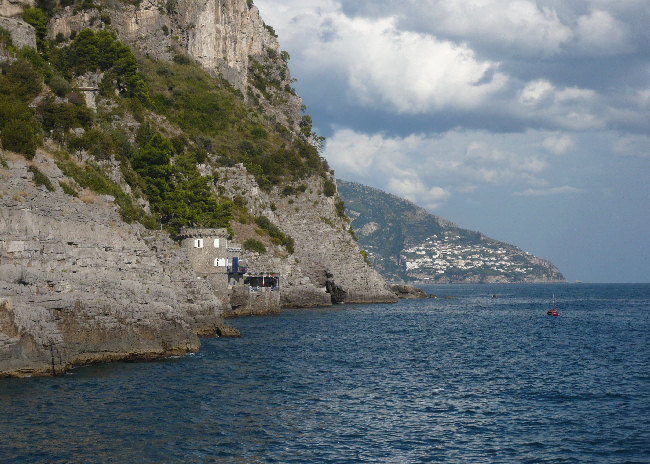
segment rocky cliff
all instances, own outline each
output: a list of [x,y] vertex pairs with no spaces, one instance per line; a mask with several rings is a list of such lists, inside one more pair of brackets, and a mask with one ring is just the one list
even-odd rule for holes
[[240,166],[232,168],[220,168],[219,173],[222,187],[233,196],[239,195],[246,203],[248,211],[255,217],[267,217],[295,241],[294,252],[289,255],[284,247],[276,245],[253,224],[237,221],[233,224],[237,241],[244,244],[249,238],[263,241],[268,249],[267,253],[246,252],[248,266],[260,272],[278,272],[281,277],[281,302],[284,307],[299,307],[359,302],[393,302],[397,299],[387,286],[383,278],[368,264],[363,260],[360,250],[350,231],[349,219],[342,214],[338,195],[327,196],[323,194],[326,178],[318,176],[310,177],[292,186],[277,187],[268,192],[261,191],[253,176]]
[[[88,27],[98,30],[107,26],[113,28],[121,40],[152,58],[169,61],[179,53],[189,56],[216,77],[223,77],[232,85],[250,102],[255,102],[278,121],[297,130],[300,119],[301,99],[291,87],[292,81],[286,58],[282,53],[273,29],[264,23],[253,3],[246,0],[207,1],[196,0],[145,0],[134,4],[118,0],[109,0],[100,7],[81,10],[70,5],[55,15],[50,22],[49,33],[51,40],[60,35],[66,38]],[[263,87],[256,85],[255,77],[262,77],[266,81]],[[256,71],[264,76],[255,76]]]
[[[65,194],[58,183],[65,178],[52,160],[39,153],[31,164],[18,156],[6,152],[2,155],[6,165],[0,169],[0,374],[22,375],[60,373],[70,366],[107,360],[148,358],[195,351],[200,347],[197,335],[215,334],[224,305],[208,285],[194,276],[183,250],[164,234],[147,231],[141,226],[125,224],[121,219],[111,197],[87,193],[81,199]],[[50,179],[53,191],[35,184],[28,166],[34,166]]]
[[[19,18],[22,6],[3,0],[0,64],[8,72],[0,77],[0,139],[4,147],[0,159],[0,375],[56,375],[75,365],[119,359],[144,359],[198,350],[200,337],[222,331],[222,316],[229,300],[191,270],[184,250],[171,238],[180,225],[230,228],[237,241],[257,240],[263,249],[247,250],[250,268],[280,273],[283,306],[300,307],[350,302],[396,301],[396,296],[364,259],[352,235],[326,161],[316,151],[311,125],[300,116],[300,99],[292,89],[286,54],[281,52],[271,28],[263,23],[251,1],[235,0],[203,3],[198,0],[86,3],[56,8],[48,13],[49,46],[36,29]],[[32,52],[15,49],[36,44],[44,61]],[[42,32],[38,11],[30,19]],[[130,44],[137,57],[117,40]]]

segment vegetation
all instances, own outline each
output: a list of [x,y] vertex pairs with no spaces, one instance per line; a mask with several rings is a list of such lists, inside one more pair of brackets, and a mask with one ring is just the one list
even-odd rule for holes
[[114,85],[121,95],[128,98],[134,98],[143,103],[148,103],[149,97],[147,86],[138,72],[138,62],[131,49],[119,41],[107,30],[102,30],[96,33],[90,29],[85,29],[78,33],[70,45],[56,50],[54,58],[54,66],[61,75],[68,79],[76,75],[81,75],[91,71],[101,70],[105,72],[103,89],[104,93]]
[[50,57],[50,52],[49,43],[47,40],[47,25],[48,19],[42,9],[38,8],[26,8],[22,14],[22,19],[27,23],[31,25],[35,28],[37,48],[40,55],[47,61]]
[[72,184],[63,180],[62,180],[58,182],[60,183],[59,184],[62,189],[66,194],[76,197],[78,197],[78,193],[77,191]]
[[17,53],[17,58],[0,76],[0,140],[5,149],[25,154],[28,159],[34,158],[37,146],[41,143],[41,139],[38,122],[33,109],[29,107],[29,103],[41,92],[43,76],[27,56],[30,52],[26,51]]
[[266,232],[270,237],[272,242],[278,245],[284,246],[290,254],[294,254],[294,246],[295,244],[293,238],[285,234],[266,217],[264,216],[258,216],[255,221],[258,226],[262,230]]
[[324,195],[328,197],[332,197],[336,192],[336,186],[333,181],[329,178],[324,179],[323,187],[323,191]]
[[43,173],[34,165],[30,165],[28,169],[33,175],[33,179],[34,183],[38,186],[45,186],[48,191],[54,191],[55,189],[49,178]]
[[120,186],[108,178],[108,177],[98,165],[91,164],[79,165],[66,153],[60,151],[57,155],[56,164],[66,176],[73,178],[81,187],[90,189],[100,194],[104,194],[113,196],[118,207],[122,218],[125,222],[131,223],[136,221],[140,222],[147,227],[152,229],[157,227],[156,219],[146,214],[140,206],[134,204],[130,196],[124,193]]
[[267,251],[265,245],[261,242],[257,240],[253,239],[247,239],[243,244],[243,248],[246,250],[256,252],[262,254],[266,253]]
[[152,109],[156,112],[162,114],[177,125],[194,140],[199,139],[209,143],[199,144],[199,149],[212,157],[213,161],[224,166],[230,166],[241,162],[255,178],[261,188],[268,191],[275,185],[299,180],[312,175],[321,175],[329,168],[315,146],[304,140],[287,137],[286,132],[270,129],[262,114],[244,104],[239,93],[222,81],[215,80],[196,64],[175,59],[173,63],[163,63],[146,59],[142,63],[142,75],[149,88]]
[[233,203],[229,201],[219,202],[209,186],[210,179],[201,176],[196,168],[195,159],[189,154],[180,154],[174,158],[175,163],[171,164],[174,148],[171,142],[159,133],[155,133],[133,154],[132,163],[134,171],[142,177],[146,184],[146,194],[152,210],[172,234],[177,234],[181,227],[192,225],[207,227],[228,227],[232,218]]
[[[304,115],[300,134],[295,134],[265,115],[261,107],[251,107],[244,102],[243,95],[221,79],[214,79],[184,54],[177,54],[171,63],[157,61],[144,57],[139,58],[109,30],[83,30],[67,38],[60,34],[50,43],[47,39],[47,21],[59,7],[75,3],[77,11],[95,7],[93,2],[37,0],[37,7],[24,9],[23,19],[36,28],[38,50],[14,48],[10,32],[0,27],[0,46],[17,57],[11,64],[4,64],[0,74],[0,140],[3,148],[20,153],[31,160],[45,137],[60,144],[55,161],[64,174],[74,180],[58,182],[66,194],[77,196],[82,188],[114,197],[123,219],[128,222],[138,221],[151,228],[162,226],[174,236],[184,226],[229,227],[236,211],[240,220],[253,221],[274,242],[293,254],[294,241],[265,217],[254,218],[246,209],[246,201],[235,203],[219,195],[218,180],[215,175],[201,175],[196,165],[215,167],[243,164],[265,191],[277,187],[288,196],[303,193],[307,188],[301,180],[314,175],[326,177],[330,168],[315,145],[309,116]],[[266,57],[251,61],[251,82],[272,103],[282,103],[283,95],[294,90],[285,84],[288,54],[268,50]],[[73,86],[75,78],[90,72],[101,72],[105,75],[99,86],[101,102],[96,113],[86,107],[82,93]],[[113,180],[116,161],[123,178],[130,187],[129,195]],[[54,189],[50,180],[34,167],[32,171],[35,183]],[[119,124],[130,114],[137,120],[137,135]],[[146,198],[152,214],[147,214],[134,198]],[[261,252],[267,251],[262,243],[251,239],[248,245]],[[98,19],[105,25],[110,24],[110,17],[103,12]],[[167,0],[166,10],[174,12],[175,0]],[[165,117],[175,128],[160,122]],[[273,70],[266,68],[266,63],[273,63]],[[329,179],[328,191],[335,188]]]

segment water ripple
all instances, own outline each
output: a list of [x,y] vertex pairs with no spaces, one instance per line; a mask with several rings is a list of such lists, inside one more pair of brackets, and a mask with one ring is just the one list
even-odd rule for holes
[[[236,320],[244,338],[205,340],[198,355],[150,363],[118,363],[77,369],[61,379],[0,379],[0,462],[145,462],[222,463],[490,462],[571,463],[650,462],[650,344],[650,285],[525,285],[521,286],[441,286],[429,291],[458,298],[403,301],[395,305],[349,305],[344,308],[288,311],[279,317]],[[548,318],[544,311],[553,292],[560,303],[561,318]]]

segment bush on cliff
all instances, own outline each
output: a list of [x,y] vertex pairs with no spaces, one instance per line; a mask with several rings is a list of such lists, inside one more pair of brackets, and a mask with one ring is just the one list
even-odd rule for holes
[[245,250],[250,251],[256,252],[262,254],[263,254],[267,252],[265,245],[261,242],[255,239],[248,239],[244,242],[243,246]]
[[22,19],[27,23],[34,27],[36,34],[36,40],[38,52],[45,60],[49,60],[50,56],[50,52],[49,43],[47,39],[47,27],[48,19],[44,12],[39,8],[26,8],[22,14]]
[[233,203],[229,201],[219,201],[211,190],[210,179],[199,174],[195,164],[195,158],[188,154],[174,156],[174,164],[171,163],[175,148],[170,141],[159,133],[154,133],[148,141],[134,153],[131,162],[133,168],[144,180],[146,184],[145,191],[152,210],[171,233],[176,235],[183,226],[222,227],[229,227],[232,216]]
[[285,234],[274,224],[265,216],[260,216],[255,219],[256,224],[264,231],[270,236],[272,242],[276,244],[284,246],[289,253],[292,254],[294,253],[294,247],[295,243],[293,238]]
[[76,75],[81,75],[99,70],[105,72],[105,78],[108,83],[114,81],[117,89],[122,96],[136,99],[143,103],[148,103],[149,95],[147,86],[138,72],[138,62],[130,48],[119,41],[107,30],[102,30],[96,33],[90,29],[84,29],[76,35],[72,43],[68,46],[56,50],[54,60],[55,67],[62,76],[69,79]]

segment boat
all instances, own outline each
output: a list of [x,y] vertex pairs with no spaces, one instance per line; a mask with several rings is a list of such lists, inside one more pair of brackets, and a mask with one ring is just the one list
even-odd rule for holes
[[555,307],[555,298],[553,294],[553,300],[552,307],[547,311],[547,315],[552,316],[559,316],[559,312],[558,311]]

